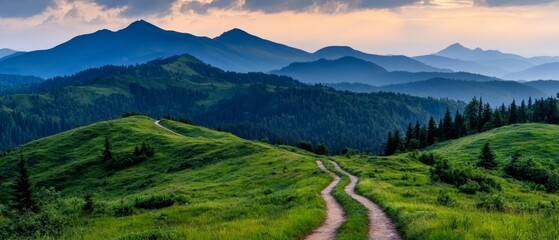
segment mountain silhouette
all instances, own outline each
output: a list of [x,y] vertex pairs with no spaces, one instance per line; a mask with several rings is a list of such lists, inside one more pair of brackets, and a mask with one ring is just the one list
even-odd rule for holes
[[333,46],[329,47],[326,47],[319,50],[313,54],[317,59],[327,59],[331,60],[349,56],[357,58],[379,65],[389,71],[425,72],[449,72],[451,70],[432,67],[411,58],[404,56],[388,56],[369,54],[358,51],[350,47],[344,46]]
[[231,30],[214,39],[195,36],[190,34],[164,30],[145,21],[141,20],[133,23],[124,29],[115,32],[108,30],[102,30],[89,34],[78,36],[51,49],[26,53],[16,57],[0,60],[0,72],[15,74],[35,75],[48,78],[55,76],[72,74],[85,69],[108,65],[130,65],[146,62],[150,60],[188,53],[207,63],[226,70],[243,72],[254,71],[267,71],[279,68],[293,62],[311,58],[311,54],[298,49],[292,48],[256,37],[238,29]]
[[515,80],[559,80],[559,61],[554,63],[548,63],[536,66],[523,71],[518,72],[514,73],[508,74],[504,77]]
[[7,56],[11,55],[17,52],[17,51],[11,49],[3,48],[4,49],[0,49],[0,59]]
[[298,62],[271,73],[280,75],[284,75],[292,77],[306,83],[340,83],[344,82],[353,83],[363,83],[375,86],[382,86],[390,84],[395,84],[419,81],[435,78],[442,78],[455,79],[469,81],[497,81],[501,79],[463,72],[453,73],[455,72],[412,72],[396,71],[390,72],[384,68],[376,64],[354,57],[343,57],[335,60],[320,59],[312,62]]

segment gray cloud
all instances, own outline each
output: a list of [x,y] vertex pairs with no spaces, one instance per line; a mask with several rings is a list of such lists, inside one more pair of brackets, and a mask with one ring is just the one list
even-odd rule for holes
[[0,18],[24,18],[33,16],[41,13],[45,10],[50,6],[54,6],[55,4],[53,0],[0,0]]
[[[124,8],[122,15],[129,17],[137,17],[146,15],[150,15],[154,14],[161,15],[165,14],[169,12],[171,7],[177,0],[88,0],[94,2],[103,7],[107,9]],[[72,0],[75,1],[80,1],[78,0]]]
[[269,13],[273,13],[287,11],[303,12],[304,11],[318,11],[331,13],[341,11],[349,11],[359,9],[372,9],[393,8],[422,2],[419,0],[288,0],[274,1],[252,0],[246,0],[241,5],[239,0],[215,0],[210,3],[203,3],[196,1],[185,3],[182,8],[183,11],[191,10],[200,13],[204,13],[213,8],[218,9],[230,9],[236,7],[250,11],[261,11]]
[[559,3],[559,0],[474,0],[474,4],[492,7],[511,6],[520,6],[535,5],[553,3]]

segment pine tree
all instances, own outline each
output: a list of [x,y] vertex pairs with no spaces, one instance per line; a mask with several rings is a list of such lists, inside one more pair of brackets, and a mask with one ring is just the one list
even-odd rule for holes
[[478,166],[487,169],[495,169],[498,165],[498,164],[495,159],[495,157],[490,147],[489,143],[485,143],[484,147],[483,147],[479,156]]
[[106,162],[111,160],[112,158],[112,148],[110,142],[108,138],[105,138],[104,145],[104,149],[102,154],[102,158],[103,162]]
[[405,147],[407,150],[410,146],[410,143],[413,138],[414,140],[414,131],[412,125],[412,123],[410,122],[407,127],[405,134]]
[[465,136],[466,132],[466,130],[463,116],[462,116],[458,110],[457,110],[455,114],[454,121],[454,131],[453,129],[456,138],[459,138]]
[[14,208],[20,211],[36,211],[37,207],[32,197],[32,186],[29,177],[26,161],[21,152],[20,156],[20,160],[17,167],[18,175],[14,187],[14,193],[12,198],[13,202],[13,208]]
[[395,146],[394,139],[392,133],[392,131],[389,131],[387,138],[387,140],[384,149],[384,155],[386,156],[390,156],[394,154],[395,153],[395,149],[394,144]]
[[467,131],[469,132],[473,132],[477,131],[478,119],[477,109],[479,102],[475,96],[468,104],[465,108],[464,112],[464,116],[466,123]]
[[419,122],[420,121],[416,121],[414,129],[414,138],[418,140],[420,140],[421,136],[421,126]]
[[134,156],[138,157],[142,154],[138,146],[135,146],[133,154]]
[[435,139],[437,134],[437,127],[434,118],[431,116],[428,123],[427,132],[427,146],[433,145],[435,143]]
[[516,124],[518,122],[517,107],[515,101],[516,100],[513,100],[509,108],[509,116],[508,123],[511,124]]
[[453,139],[455,138],[455,134],[453,130],[453,121],[449,108],[447,108],[444,117],[442,127],[443,133],[441,137],[441,140],[446,140]]
[[524,100],[522,100],[519,110],[518,118],[518,122],[521,123],[526,123],[527,121],[527,112],[526,105]]
[[394,132],[394,145],[395,149],[394,153],[395,153],[399,150],[404,150],[403,147],[403,143],[399,129]]

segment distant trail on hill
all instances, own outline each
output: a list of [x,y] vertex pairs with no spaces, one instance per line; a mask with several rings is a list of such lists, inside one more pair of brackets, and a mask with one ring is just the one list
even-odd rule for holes
[[184,135],[180,134],[169,129],[161,125],[160,122],[162,120],[158,120],[154,122],[155,125],[167,131],[176,135],[184,137]]
[[345,220],[345,214],[342,208],[332,195],[332,190],[338,185],[341,180],[341,178],[332,172],[327,169],[321,161],[317,160],[316,162],[321,170],[328,173],[333,177],[333,181],[324,189],[320,192],[326,204],[326,219],[324,223],[318,228],[314,230],[311,234],[306,237],[305,240],[334,240],[336,236],[336,232]]
[[370,200],[362,196],[355,193],[355,187],[358,181],[358,178],[344,170],[335,162],[330,160],[330,161],[334,166],[337,171],[343,174],[348,176],[350,179],[350,183],[344,189],[347,194],[360,203],[368,209],[369,223],[369,227],[368,240],[402,240],[396,229],[395,225],[386,215],[378,205],[374,203]]

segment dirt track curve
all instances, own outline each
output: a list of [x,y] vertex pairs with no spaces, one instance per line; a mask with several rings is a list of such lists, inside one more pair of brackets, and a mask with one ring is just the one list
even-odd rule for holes
[[[344,170],[335,162],[330,160],[336,170],[350,178],[350,183],[344,189],[347,194],[360,203],[368,209],[369,223],[369,227],[368,240],[401,240],[393,222],[389,219],[379,206],[368,199],[355,193],[355,187],[358,181],[358,178]],[[341,180],[339,176],[328,170],[320,160],[315,161],[321,170],[330,174],[333,178],[332,182],[324,189],[320,193],[326,204],[326,219],[323,224],[306,237],[305,240],[335,240],[337,231],[345,220],[345,214],[342,208],[332,195],[333,189],[338,185]],[[159,127],[169,132],[179,136],[184,136],[161,125],[159,119],[153,123]]]
[[326,219],[324,223],[318,228],[314,230],[311,234],[306,237],[305,240],[331,240],[335,239],[337,231],[341,225],[345,220],[345,214],[342,208],[332,195],[332,190],[338,185],[341,180],[341,178],[327,169],[321,161],[317,160],[316,162],[320,169],[325,172],[329,173],[333,178],[333,180],[326,188],[321,191],[321,195],[324,200],[326,204]]
[[368,209],[369,223],[369,227],[368,240],[402,240],[396,229],[395,225],[386,215],[379,206],[368,199],[362,196],[355,193],[355,187],[358,181],[358,178],[344,170],[334,161],[330,161],[334,166],[337,171],[343,174],[348,176],[350,179],[350,183],[344,189],[347,194],[360,203]]

